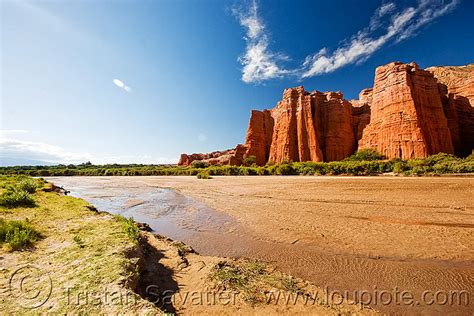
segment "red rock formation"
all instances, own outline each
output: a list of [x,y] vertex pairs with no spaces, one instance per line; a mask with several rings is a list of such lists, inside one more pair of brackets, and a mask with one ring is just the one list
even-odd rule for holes
[[188,165],[195,160],[201,160],[214,164],[225,164],[240,165],[246,157],[255,156],[258,165],[263,165],[269,161],[277,163],[285,161],[327,161],[344,159],[359,149],[372,148],[390,158],[400,158],[407,159],[426,156],[440,152],[453,153],[464,156],[470,154],[474,146],[474,65],[459,67],[431,67],[424,71],[415,64],[392,63],[376,68],[374,87],[362,90],[358,100],[346,101],[339,92],[306,92],[302,86],[285,90],[282,98],[272,110],[252,111],[247,133],[245,145],[238,145],[235,149],[207,154],[182,155],[179,164]]
[[451,136],[443,109],[436,79],[429,72],[422,70],[415,64],[391,63],[377,68],[373,91],[370,122],[363,131],[362,138],[359,142],[359,149],[372,148],[389,158],[399,158],[408,159],[418,157],[423,157],[440,152],[454,153]]
[[329,92],[323,93],[315,91],[311,93],[313,100],[315,111],[315,119],[318,137],[320,141],[320,147],[323,153],[324,161],[328,161],[341,160],[351,155],[355,150],[355,137],[353,127],[352,107],[350,102],[344,99],[342,93],[338,92]]
[[274,120],[274,128],[272,140],[270,148],[269,160],[275,163],[279,163],[285,161],[323,161],[323,156],[319,147],[318,138],[316,134],[315,125],[313,120],[314,116],[314,109],[312,108],[311,95],[305,91],[303,87],[296,87],[298,88],[286,89],[283,94],[283,98],[271,112]]
[[470,155],[474,147],[474,64],[457,67],[432,67],[425,69],[433,74],[438,81],[438,86],[448,123],[449,128],[451,132],[455,153],[459,156],[465,156]]

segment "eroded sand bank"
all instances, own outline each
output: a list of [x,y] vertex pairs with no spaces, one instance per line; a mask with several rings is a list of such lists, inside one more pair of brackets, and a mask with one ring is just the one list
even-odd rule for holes
[[[433,178],[363,177],[296,177],[216,177],[211,180],[199,180],[193,177],[76,177],[50,178],[54,182],[72,190],[82,188],[78,194],[87,199],[87,195],[112,199],[121,192],[130,193],[121,202],[128,215],[132,214],[134,208],[150,214],[160,202],[156,199],[147,202],[147,196],[165,188],[171,188],[213,209],[209,212],[191,207],[173,218],[161,215],[169,221],[156,227],[171,235],[176,231],[176,235],[202,253],[211,255],[254,258],[271,262],[283,271],[312,281],[319,286],[339,291],[348,291],[349,296],[360,295],[363,290],[370,292],[363,297],[376,309],[389,312],[453,312],[464,313],[473,311],[474,279],[474,178]],[[403,290],[414,296],[413,304],[393,300],[389,305],[373,299],[383,290],[389,291],[393,298]],[[444,296],[454,297],[465,291],[468,295],[469,305],[451,299],[444,304]],[[165,214],[174,213],[172,205],[168,210]],[[435,294],[438,302],[433,302]]]

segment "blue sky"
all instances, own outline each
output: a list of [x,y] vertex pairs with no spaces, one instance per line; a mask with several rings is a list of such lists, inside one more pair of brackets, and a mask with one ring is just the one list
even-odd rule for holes
[[243,142],[251,109],[272,108],[281,97],[284,88],[302,85],[308,90],[341,90],[347,99],[357,98],[359,90],[372,86],[375,67],[392,61],[417,62],[422,67],[437,65],[460,65],[474,62],[474,23],[472,17],[474,2],[469,0],[357,1],[284,1],[280,0],[244,1],[7,1],[1,1],[1,114],[0,157],[18,158],[64,163],[90,161],[94,163],[119,162],[155,163],[176,162],[182,152],[204,152],[230,148]]

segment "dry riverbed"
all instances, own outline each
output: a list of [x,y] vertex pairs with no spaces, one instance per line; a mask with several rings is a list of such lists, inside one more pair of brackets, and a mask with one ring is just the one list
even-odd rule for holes
[[[80,186],[84,198],[100,192],[111,199],[115,192],[131,192],[126,206],[127,214],[132,214],[134,208],[153,209],[153,204],[146,205],[146,198],[135,199],[133,192],[149,192],[170,188],[211,208],[215,213],[201,213],[190,208],[188,214],[180,214],[180,219],[168,222],[166,227],[176,227],[179,237],[203,254],[215,256],[243,257],[263,260],[272,264],[282,271],[313,282],[320,288],[342,293],[350,299],[359,299],[384,312],[473,313],[474,274],[474,177],[312,177],[292,176],[288,177],[216,177],[210,180],[199,180],[193,177],[81,177],[51,178],[51,180],[72,190]],[[174,230],[165,233],[171,236]]]
[[[239,313],[246,314],[309,313],[326,315],[356,313],[372,314],[376,312],[369,308],[354,304],[337,295],[325,295],[324,290],[302,280],[275,270],[272,266],[252,260],[235,260],[197,254],[188,245],[149,232],[148,227],[104,212],[99,212],[84,200],[62,195],[62,191],[49,184],[38,183],[37,189],[30,192],[35,204],[10,207],[0,206],[0,217],[3,235],[14,221],[20,221],[38,232],[38,238],[30,239],[30,244],[15,248],[11,247],[12,239],[6,239],[2,236],[0,247],[0,314],[122,314],[155,315],[164,313],[229,315]],[[0,194],[4,193],[8,185],[18,185],[19,181],[12,177],[0,177]],[[15,235],[19,241],[20,234],[18,230]],[[133,203],[128,207],[133,207],[139,204]]]

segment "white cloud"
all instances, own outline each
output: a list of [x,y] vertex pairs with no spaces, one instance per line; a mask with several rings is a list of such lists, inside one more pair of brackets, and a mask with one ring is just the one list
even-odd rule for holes
[[243,65],[242,74],[242,80],[247,83],[257,83],[269,79],[281,77],[289,72],[278,65],[278,61],[281,61],[289,59],[285,55],[278,53],[274,53],[269,50],[269,38],[265,31],[265,27],[258,15],[258,7],[256,1],[254,0],[248,11],[244,12],[238,10],[234,10],[234,14],[238,17],[240,25],[246,29],[246,35],[244,38],[246,42],[246,52],[237,60]]
[[33,142],[4,138],[0,138],[0,151],[2,157],[37,160],[53,163],[79,163],[87,161],[91,159],[90,155],[86,153],[76,153],[70,152],[61,147],[39,142]]
[[388,25],[384,27],[384,34],[373,37],[372,32],[381,27],[381,23],[380,17],[394,11],[395,7],[390,4],[386,4],[378,8],[373,18],[372,18],[370,27],[360,31],[348,41],[348,43],[336,49],[333,53],[329,54],[326,48],[322,49],[319,53],[307,57],[303,65],[304,70],[300,77],[304,78],[332,72],[344,66],[363,61],[383,46],[391,41],[399,42],[414,35],[418,29],[437,18],[449,12],[457,6],[459,0],[452,0],[447,3],[437,0],[420,0],[417,7],[409,7],[397,13],[391,15]]
[[375,10],[375,12],[370,21],[370,25],[369,27],[371,31],[374,31],[378,29],[383,23],[383,18],[387,15],[391,13],[396,9],[396,5],[392,2],[388,2],[388,3],[383,4]]
[[199,133],[198,135],[198,139],[200,142],[204,142],[205,141],[208,139],[206,135],[202,133]]
[[287,56],[277,53],[270,52],[268,37],[265,32],[265,27],[257,13],[257,5],[254,0],[247,13],[237,13],[241,25],[246,28],[246,35],[245,39],[247,43],[244,55],[239,58],[243,66],[242,73],[242,80],[247,83],[256,83],[266,80],[286,76],[296,76],[300,78],[306,78],[332,72],[340,68],[351,64],[363,62],[383,46],[392,43],[397,43],[415,35],[419,29],[435,19],[448,13],[456,7],[460,0],[419,0],[416,6],[404,8],[398,10],[394,2],[386,2],[376,9],[374,14],[371,18],[368,27],[359,31],[352,37],[343,41],[341,46],[330,52],[329,48],[322,48],[316,53],[306,57],[301,67],[294,69],[285,69],[278,66],[278,61],[288,60]]
[[393,11],[396,7],[397,6],[393,3],[385,3],[376,10],[376,12],[378,16],[382,16]]
[[127,86],[124,82],[118,79],[113,79],[113,83],[118,87],[122,89],[127,92],[131,92],[132,91],[131,87]]

